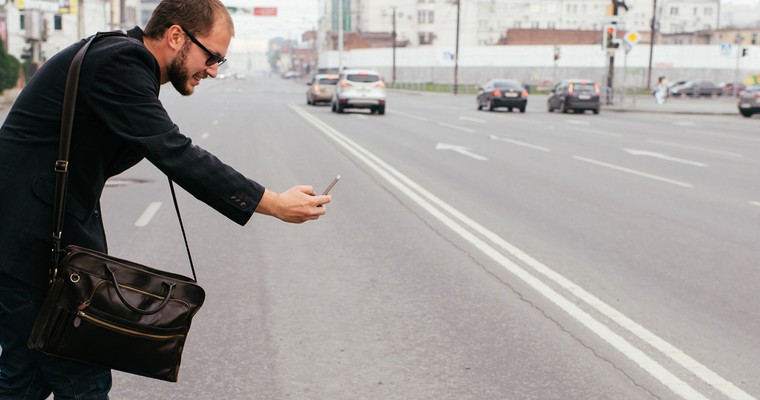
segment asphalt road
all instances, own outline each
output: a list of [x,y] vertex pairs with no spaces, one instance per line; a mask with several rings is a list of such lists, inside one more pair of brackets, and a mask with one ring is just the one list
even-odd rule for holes
[[[760,397],[760,312],[755,305],[759,281],[760,151],[757,120],[737,116],[629,113],[547,114],[542,97],[531,97],[526,114],[476,111],[473,97],[389,92],[386,116],[360,111],[336,114],[327,106],[306,106],[304,84],[276,79],[204,81],[196,94],[184,99],[165,86],[163,100],[179,127],[198,144],[269,188],[280,191],[301,183],[320,190],[338,173],[343,177],[333,190],[327,215],[314,222],[294,226],[257,214],[247,226],[239,227],[180,190],[180,204],[199,278],[208,300],[196,318],[185,348],[179,383],[171,384],[115,372],[113,399],[634,399],[752,399]],[[111,253],[186,274],[190,274],[166,179],[146,162],[116,178],[104,193],[103,206]],[[151,203],[160,203],[157,213],[144,215]]]

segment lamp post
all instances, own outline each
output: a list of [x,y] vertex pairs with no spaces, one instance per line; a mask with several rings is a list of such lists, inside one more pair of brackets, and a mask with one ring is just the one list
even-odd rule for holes
[[393,14],[392,16],[393,20],[392,22],[393,28],[391,36],[392,38],[392,84],[395,85],[396,81],[396,40],[397,36],[396,27],[396,8],[394,5],[393,10]]
[[458,67],[459,45],[460,21],[460,8],[461,0],[456,0],[457,8],[456,31],[456,38],[454,60],[455,63],[454,68],[454,78],[453,93],[456,95],[458,92]]

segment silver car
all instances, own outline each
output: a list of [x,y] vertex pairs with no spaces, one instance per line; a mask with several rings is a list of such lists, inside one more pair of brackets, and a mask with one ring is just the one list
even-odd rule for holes
[[369,109],[371,113],[385,114],[386,98],[386,86],[379,74],[375,71],[371,70],[349,69],[342,72],[339,77],[338,82],[334,90],[332,101],[332,112],[343,113],[345,109],[356,108]]

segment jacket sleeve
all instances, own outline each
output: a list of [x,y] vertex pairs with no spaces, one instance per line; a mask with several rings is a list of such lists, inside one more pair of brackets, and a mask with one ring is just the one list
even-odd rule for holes
[[160,73],[158,63],[150,52],[139,42],[122,40],[120,45],[104,46],[92,63],[83,67],[82,73],[90,73],[89,86],[79,86],[88,107],[106,126],[108,131],[115,136],[114,140],[126,142],[129,147],[147,159],[175,182],[197,198],[237,223],[243,225],[250,219],[264,193],[264,187],[258,183],[245,177],[210,153],[192,143],[191,139],[182,134],[167,113],[158,97],[160,86]]

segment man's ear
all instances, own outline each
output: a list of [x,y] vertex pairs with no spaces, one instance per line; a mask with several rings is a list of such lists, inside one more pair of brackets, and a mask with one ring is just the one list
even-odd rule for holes
[[179,51],[182,47],[184,45],[185,37],[184,33],[179,25],[173,25],[165,31],[164,38],[169,47],[175,51]]

